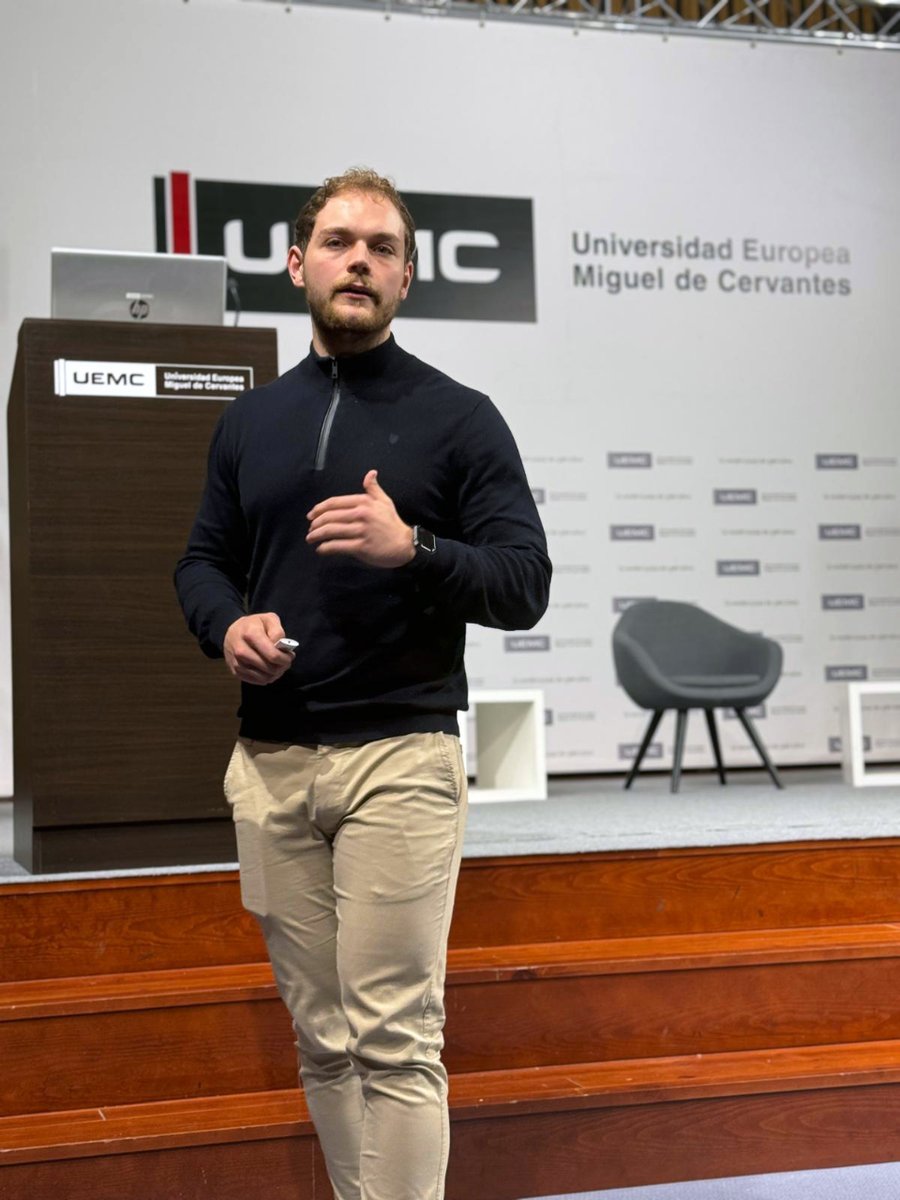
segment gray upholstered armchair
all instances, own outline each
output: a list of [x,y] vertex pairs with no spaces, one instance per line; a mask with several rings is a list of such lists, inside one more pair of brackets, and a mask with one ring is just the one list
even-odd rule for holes
[[782,669],[782,649],[776,641],[743,631],[691,604],[656,600],[638,602],[624,612],[613,632],[613,653],[618,679],[630,699],[653,714],[624,786],[629,789],[665,710],[673,707],[677,715],[671,790],[675,793],[679,787],[688,709],[699,708],[704,711],[721,784],[726,782],[713,709],[732,707],[777,788],[783,786],[746,709],[763,701],[775,687]]

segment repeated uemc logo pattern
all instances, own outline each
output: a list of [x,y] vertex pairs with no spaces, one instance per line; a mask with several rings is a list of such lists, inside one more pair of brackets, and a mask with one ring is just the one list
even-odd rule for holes
[[860,540],[862,536],[860,524],[835,524],[819,524],[818,529],[818,536],[820,540]]
[[[619,760],[626,761],[632,761],[636,759],[640,744],[636,742],[630,743],[619,743],[617,748]],[[647,748],[645,752],[645,759],[652,759],[657,760],[663,758],[663,744],[659,742],[652,742]]]
[[[532,199],[405,192],[404,197],[416,222],[418,250],[415,281],[401,311],[405,316],[468,320],[536,321],[533,216]],[[239,290],[241,306],[245,311],[273,313],[306,311],[303,295],[292,286],[285,267],[296,214],[316,189],[309,186],[194,179],[181,173],[155,178],[156,240],[158,250],[175,249],[225,256]],[[174,238],[175,181],[179,186],[178,221],[189,230],[196,229],[196,237]]]
[[843,665],[825,665],[825,680],[829,682],[858,681],[864,681],[868,679],[868,666],[860,664],[847,664]]
[[655,541],[655,527],[651,524],[616,524],[610,526],[610,541]]
[[505,652],[522,652],[549,651],[551,647],[551,638],[546,635],[521,635],[505,636],[503,641]]
[[859,465],[858,455],[850,453],[824,453],[815,455],[815,465],[818,470],[848,469],[857,470]]
[[728,577],[737,576],[760,576],[761,568],[760,560],[752,559],[746,559],[734,560],[716,560],[716,575]]
[[748,488],[719,488],[713,490],[713,504],[718,505],[756,505],[758,501],[758,494],[756,489]]
[[865,598],[863,594],[822,594],[821,601],[823,610],[830,611],[863,610],[865,606]]
[[611,469],[649,469],[653,466],[652,454],[648,452],[607,452],[607,466]]
[[[761,704],[748,707],[742,710],[754,720],[762,720],[767,718],[767,712],[765,704]],[[726,708],[722,712],[722,719],[726,721],[738,720],[735,710]]]
[[649,596],[615,596],[612,600],[612,610],[614,614],[620,614],[624,612],[635,604],[655,599],[655,597]]

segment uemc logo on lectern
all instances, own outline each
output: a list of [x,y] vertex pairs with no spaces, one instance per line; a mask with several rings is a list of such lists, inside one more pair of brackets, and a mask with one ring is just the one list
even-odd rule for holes
[[[532,199],[406,192],[404,196],[416,223],[417,256],[414,282],[401,314],[414,317],[527,322],[536,321],[533,216]],[[156,249],[162,251],[223,255],[238,286],[241,306],[245,311],[273,313],[306,311],[303,293],[292,286],[285,267],[297,212],[315,191],[314,187],[195,179],[185,172],[175,172],[155,179]]]

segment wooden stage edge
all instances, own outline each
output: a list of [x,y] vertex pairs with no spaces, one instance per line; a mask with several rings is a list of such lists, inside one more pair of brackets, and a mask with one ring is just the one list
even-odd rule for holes
[[[871,839],[464,859],[451,935],[445,1060],[450,1074],[453,1133],[447,1200],[499,1200],[685,1180],[900,1159],[900,838]],[[10,879],[0,887],[0,1021],[0,1191],[6,1200],[111,1200],[132,1192],[156,1200],[238,1200],[264,1177],[267,1200],[326,1200],[330,1195],[316,1141],[297,1090],[290,1022],[276,992],[256,923],[241,907],[237,871],[215,871],[56,880]]]
[[[807,838],[796,840],[749,842],[723,845],[663,847],[641,847],[625,849],[570,851],[559,853],[505,854],[462,857],[461,870],[491,869],[499,865],[535,865],[539,863],[581,863],[595,859],[664,858],[714,854],[724,856],[754,852],[784,852],[810,847],[831,850],[855,846],[900,846],[900,835],[893,837],[853,837]],[[89,870],[67,873],[61,879],[58,873],[41,875],[25,873],[0,877],[0,898],[4,889],[27,890],[57,889],[79,891],[97,884],[115,887],[127,887],[151,882],[163,885],[189,881],[238,879],[237,866],[199,863],[193,867],[175,864],[115,871]]]

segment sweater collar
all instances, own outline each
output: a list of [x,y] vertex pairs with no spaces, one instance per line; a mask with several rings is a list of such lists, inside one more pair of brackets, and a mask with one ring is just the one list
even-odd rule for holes
[[332,365],[336,360],[340,374],[347,379],[364,378],[376,379],[391,368],[392,364],[396,363],[402,353],[392,333],[386,340],[370,350],[355,354],[337,356],[319,355],[311,345],[309,358],[322,373],[330,376],[332,372]]

